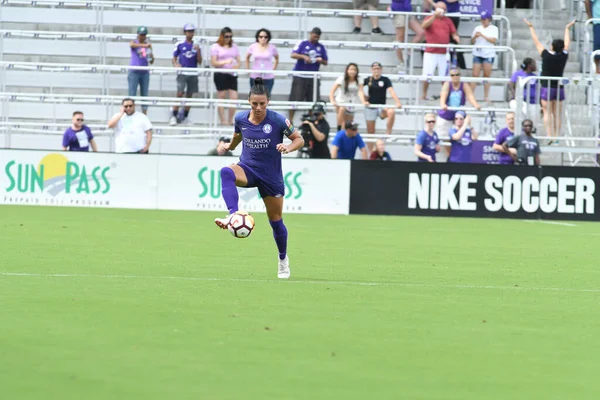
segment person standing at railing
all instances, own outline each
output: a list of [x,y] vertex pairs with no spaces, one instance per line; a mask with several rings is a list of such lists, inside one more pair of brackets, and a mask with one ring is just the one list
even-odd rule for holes
[[[313,75],[302,74],[302,72],[318,72],[321,65],[328,65],[328,57],[326,49],[319,41],[321,34],[321,29],[315,26],[310,33],[309,40],[301,41],[293,48],[291,58],[297,60],[293,70],[296,72],[293,77],[289,101],[294,102],[316,102],[320,100],[320,79],[315,80]],[[289,110],[290,121],[293,121],[295,110]],[[313,98],[313,92],[316,89],[316,98]]]
[[[421,25],[417,20],[415,16],[395,15],[394,18],[394,24],[396,35],[396,41],[404,44],[405,36],[406,22],[408,19],[408,27],[416,34],[411,43],[421,43],[425,36],[425,33]],[[395,12],[413,12],[411,0],[393,0],[388,10]],[[399,47],[396,51],[399,63],[398,68],[399,72],[405,72],[405,59],[403,55],[403,49]],[[409,55],[410,54],[407,50],[406,64],[408,65]]]
[[451,82],[446,82],[442,85],[442,89],[440,95],[440,109],[438,113],[436,128],[437,133],[443,137],[447,137],[450,129],[453,125],[456,111],[448,110],[449,107],[457,108],[464,106],[467,100],[479,111],[481,107],[476,100],[471,86],[462,82],[460,78],[461,72],[457,67],[450,70]]
[[[154,57],[152,51],[152,45],[147,38],[148,29],[144,26],[140,26],[137,30],[138,39],[130,42],[130,49],[131,55],[130,66],[136,66],[147,67],[154,63]],[[148,70],[139,70],[131,69],[128,73],[128,95],[132,97],[137,97],[138,85],[140,89],[140,96],[144,97],[148,96],[150,74]],[[142,105],[142,110],[144,114],[147,114],[148,105]]]
[[[232,30],[228,27],[224,27],[221,31],[218,40],[211,47],[210,53],[212,66],[217,69],[240,69],[240,55],[238,47],[233,41],[233,35]],[[238,80],[237,73],[226,72],[228,73],[214,72],[214,81],[217,91],[217,95],[219,99],[226,99],[228,95],[230,100],[238,100]],[[227,119],[224,107],[218,107],[219,118],[222,125],[233,125],[236,108],[230,107]]]
[[[521,66],[521,70],[514,72],[508,85],[511,108],[516,111],[516,104],[515,100],[517,83],[520,78],[526,78],[530,76],[536,76],[537,66],[536,61],[533,59],[528,57],[523,60]],[[537,88],[537,80],[534,79],[529,81],[527,85],[530,90],[525,89],[524,94],[524,101],[529,104],[537,104],[536,98]]]
[[[439,1],[436,5],[435,11],[432,16],[427,17],[421,25],[425,32],[427,44],[435,44],[448,45],[450,42],[450,37],[454,38],[458,43],[460,39],[452,22],[449,18],[445,16],[446,10],[446,3]],[[436,70],[438,76],[446,76],[448,71],[447,52],[447,48],[433,47],[426,47],[423,57],[423,76],[433,76]],[[423,89],[422,100],[427,100],[427,95],[429,83],[426,79],[423,83]]]
[[[585,0],[585,6],[588,18],[598,19],[595,21],[593,21],[593,47],[592,51],[600,50],[600,0]],[[596,67],[596,74],[600,74],[600,55],[595,55],[594,60]]]
[[[559,80],[543,80],[544,77],[562,78],[564,74],[564,70],[568,60],[568,51],[570,43],[570,29],[576,21],[572,21],[565,26],[564,35],[564,39],[555,39],[552,43],[552,50],[549,52],[539,40],[532,23],[524,19],[530,30],[531,35],[537,50],[540,54],[542,58],[541,85],[540,96],[545,129],[549,137],[555,137],[560,135],[561,129],[562,104],[565,98],[564,87],[559,87]],[[558,144],[558,140],[551,139],[548,144]]]
[[125,98],[122,102],[121,110],[110,119],[107,124],[109,129],[114,129],[115,143],[115,153],[134,153],[145,154],[149,153],[149,149],[152,141],[152,124],[145,114],[135,111],[135,103],[133,99],[129,98]]
[[[363,85],[367,90],[368,95],[365,99],[364,105],[366,107],[364,111],[367,129],[367,134],[374,134],[375,132],[377,118],[387,119],[386,130],[386,134],[391,135],[395,120],[395,109],[392,107],[386,107],[387,96],[388,92],[395,102],[395,107],[399,108],[403,107],[397,95],[389,78],[382,76],[382,65],[378,61],[371,64],[372,75],[364,80]],[[367,146],[371,152],[372,144],[368,141]]]
[[336,107],[337,125],[338,132],[346,121],[352,121],[354,116],[354,111],[351,107],[341,106],[337,104],[342,103],[361,104],[365,102],[364,96],[363,85],[360,81],[358,65],[355,63],[349,63],[346,68],[344,75],[338,77],[332,86],[329,96],[331,103]]
[[368,159],[368,153],[364,142],[361,136],[358,132],[358,124],[351,121],[349,121],[344,124],[344,129],[337,132],[335,137],[332,142],[331,147],[331,159],[354,159],[357,148],[360,149],[363,161]]
[[[174,49],[172,63],[175,68],[182,68],[195,69],[202,65],[202,55],[199,46],[195,44],[193,39],[196,27],[192,24],[185,24],[183,30],[184,30],[185,40],[177,43]],[[176,76],[177,90],[177,97],[180,98],[185,94],[187,98],[190,98],[199,91],[198,78],[198,73],[195,71],[186,72],[182,71]],[[179,119],[178,115],[179,111],[179,106],[175,105],[173,109],[169,124],[173,126],[179,123],[186,122],[190,110],[190,106],[185,106],[184,110],[183,119]]]
[[[262,28],[257,31],[255,35],[256,42],[249,46],[247,51],[245,65],[246,69],[265,71],[260,73],[250,73],[250,87],[253,87],[256,78],[261,77],[270,97],[272,94],[272,89],[274,85],[274,81],[275,75],[266,71],[276,70],[279,62],[279,55],[276,46],[270,43],[271,37],[272,39],[271,33],[268,29]],[[251,58],[253,59],[251,69],[250,66]]]
[[436,153],[440,151],[439,139],[438,135],[435,131],[436,117],[434,113],[427,113],[425,116],[425,128],[417,134],[414,149],[414,153],[418,158],[418,162],[436,162]]
[[[460,13],[460,5],[459,0],[439,0],[446,4],[446,13],[450,15]],[[457,50],[457,51],[450,52],[454,55],[453,59],[452,64],[457,66],[462,69],[466,69],[466,65],[463,53]],[[455,17],[449,16],[457,32],[460,24],[460,17]],[[425,0],[431,8],[435,10],[437,6],[436,2],[432,0]],[[452,36],[450,42],[454,44],[460,44],[460,41],[455,40]]]
[[[352,0],[354,10],[362,10],[377,11],[377,7],[379,6],[379,0]],[[370,18],[372,25],[372,33],[375,34],[383,34],[383,33],[379,26],[379,21],[377,16],[371,16]],[[362,15],[355,15],[354,18],[354,23],[355,27],[352,33],[355,34],[361,34]]]
[[84,120],[83,112],[79,111],[75,111],[72,116],[72,126],[70,127],[64,132],[62,144],[64,151],[88,152],[91,145],[93,152],[97,152],[97,146],[95,142],[94,137],[89,127],[83,124]]
[[533,121],[529,119],[527,119],[522,122],[522,132],[519,136],[514,136],[504,143],[503,146],[505,152],[509,154],[518,165],[540,166],[540,155],[541,151],[539,143],[537,139],[533,137],[534,130]]
[[[497,42],[499,35],[498,28],[492,24],[492,13],[486,10],[481,13],[481,25],[475,27],[471,37],[471,45],[478,46],[473,49],[473,62],[472,77],[479,77],[483,67],[483,76],[488,79],[492,74],[492,67],[496,56],[496,52],[494,46]],[[489,103],[490,82],[484,82],[484,101]],[[475,90],[477,83],[474,82],[471,87]]]
[[513,158],[507,148],[504,147],[504,144],[514,136],[515,132],[515,114],[512,112],[508,112],[506,115],[506,120],[507,126],[499,131],[495,138],[493,149],[500,153],[499,164],[510,165],[514,164]]
[[471,153],[473,142],[478,139],[478,134],[471,125],[471,117],[466,115],[465,111],[457,111],[455,115],[455,121],[454,126],[450,129],[449,134],[451,145],[450,156],[449,154],[448,162],[455,163],[471,163]]

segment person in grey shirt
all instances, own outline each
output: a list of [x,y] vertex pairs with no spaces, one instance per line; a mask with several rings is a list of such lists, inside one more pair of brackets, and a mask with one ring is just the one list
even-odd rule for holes
[[540,166],[540,156],[541,151],[539,143],[537,139],[533,137],[534,129],[532,120],[527,119],[522,122],[522,132],[519,136],[514,136],[504,143],[503,146],[508,154],[510,154],[517,164],[522,165]]

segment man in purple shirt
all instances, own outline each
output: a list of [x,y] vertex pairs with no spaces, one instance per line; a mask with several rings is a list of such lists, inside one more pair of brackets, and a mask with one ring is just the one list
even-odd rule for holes
[[514,113],[510,112],[505,115],[506,117],[507,126],[499,131],[496,137],[493,145],[493,149],[501,153],[499,159],[499,164],[510,165],[514,164],[514,161],[511,155],[508,153],[506,148],[502,145],[515,135],[514,131],[515,125],[514,126],[515,118]]
[[71,151],[88,152],[91,145],[93,151],[97,153],[97,147],[92,134],[90,128],[83,124],[84,120],[83,113],[80,111],[74,111],[72,118],[72,126],[70,127],[64,132],[62,145],[64,151]]
[[[152,45],[147,38],[148,29],[144,26],[140,26],[137,30],[138,38],[135,40],[130,42],[130,54],[131,52],[130,66],[136,66],[147,67],[154,63],[154,57],[152,51]],[[128,73],[128,93],[130,97],[137,97],[137,88],[140,87],[140,96],[148,96],[149,84],[149,70],[141,70],[131,69]],[[148,105],[142,105],[142,110],[144,114],[147,114]]]
[[[184,28],[185,40],[178,42],[174,48],[172,63],[175,68],[185,68],[196,69],[202,62],[202,57],[200,49],[198,45],[194,43],[193,39],[196,27],[192,24],[185,24]],[[185,91],[186,98],[191,98],[194,94],[198,92],[198,75],[194,70],[189,72],[182,72],[177,75],[177,97],[183,97]],[[179,106],[173,106],[172,116],[169,122],[171,126],[184,122],[188,117],[191,106],[185,106],[183,119],[178,117],[179,110]]]
[[[308,72],[317,72],[321,65],[328,65],[328,57],[325,47],[319,41],[321,34],[320,28],[316,27],[311,30],[309,39],[298,43],[293,49],[291,57],[297,60],[293,70],[299,72],[305,71]],[[301,102],[306,101],[311,102],[320,100],[320,81],[317,81],[316,95],[317,99],[313,99],[314,81],[313,75],[309,75],[296,73],[293,78],[289,101],[297,101]],[[289,118],[293,123],[294,110],[289,110]]]

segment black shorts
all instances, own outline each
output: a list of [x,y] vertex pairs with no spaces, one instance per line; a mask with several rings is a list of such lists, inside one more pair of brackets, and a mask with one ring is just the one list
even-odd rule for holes
[[314,78],[306,78],[294,76],[293,78],[289,101],[293,101],[312,102],[320,100],[320,80],[317,80],[317,95],[316,99],[313,99],[314,82]]
[[214,81],[217,91],[231,90],[238,91],[238,84],[237,80],[238,80],[237,76],[225,73],[214,73]]

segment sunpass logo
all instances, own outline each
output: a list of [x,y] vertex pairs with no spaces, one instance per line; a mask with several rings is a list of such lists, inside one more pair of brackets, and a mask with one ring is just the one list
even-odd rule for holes
[[69,194],[106,194],[110,191],[111,185],[107,176],[110,166],[102,166],[79,163],[69,161],[66,156],[56,153],[52,153],[43,157],[38,165],[19,163],[13,159],[5,164],[4,171],[8,180],[8,185],[5,189],[5,193],[26,193],[30,194],[45,193],[56,196],[62,193]]
[[[205,198],[209,197],[213,199],[217,199],[221,198],[221,184],[220,171],[203,167],[198,171],[198,180],[201,186],[201,188],[198,198]],[[300,180],[304,172],[300,171],[289,171],[284,174],[285,195],[285,199],[292,199],[296,200],[301,198],[303,194],[303,189]],[[248,201],[252,199],[245,198],[246,194],[247,193],[239,193],[243,201]]]

